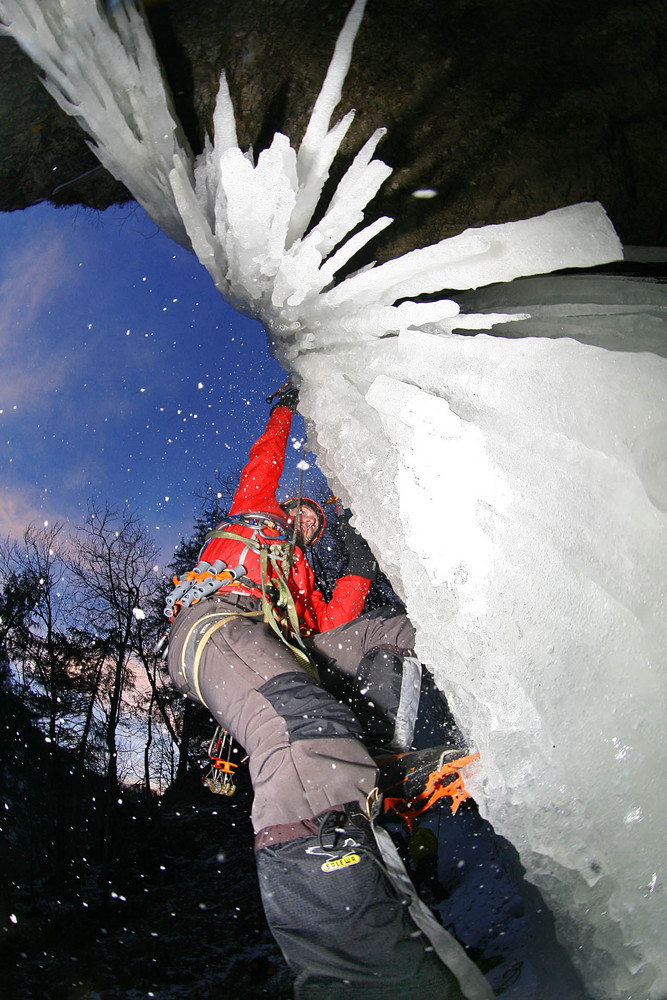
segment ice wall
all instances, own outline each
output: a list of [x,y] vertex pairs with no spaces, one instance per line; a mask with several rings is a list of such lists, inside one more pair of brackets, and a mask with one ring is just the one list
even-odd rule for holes
[[[573,206],[537,219],[472,230],[341,280],[342,268],[391,219],[365,220],[367,207],[391,169],[374,156],[381,129],[362,148],[319,218],[314,211],[352,113],[330,128],[365,2],[354,2],[300,151],[279,133],[256,160],[238,148],[232,103],[223,75],[214,120],[215,136],[195,162],[180,134],[143,21],[135,11],[116,3],[109,21],[94,0],[0,0],[0,20],[45,71],[54,97],[88,129],[100,156],[165,231],[193,248],[225,297],[265,323],[273,350],[301,383],[301,403],[320,462],[337,490],[357,511],[357,523],[406,601],[419,632],[420,654],[432,665],[462,724],[483,754],[471,782],[484,813],[517,847],[530,877],[541,887],[592,996],[609,1000],[661,1000],[667,993],[664,807],[665,618],[667,381],[663,299],[653,285],[572,278],[556,292],[551,279],[511,280],[553,269],[594,265],[620,257],[620,245],[600,205]],[[418,296],[445,288],[459,290],[452,298],[423,303]]]
[[474,777],[474,794],[495,827],[516,845],[529,872],[557,915],[560,934],[583,971],[592,996],[620,998],[664,997],[665,937],[663,889],[666,751],[661,740],[665,708],[664,660],[667,538],[664,508],[665,428],[656,428],[656,416],[665,414],[667,361],[648,354],[620,354],[566,340],[439,337],[408,330],[395,341],[358,349],[335,364],[314,354],[298,360],[325,470],[355,506],[358,527],[385,557],[419,627],[419,648],[482,754],[482,766]]

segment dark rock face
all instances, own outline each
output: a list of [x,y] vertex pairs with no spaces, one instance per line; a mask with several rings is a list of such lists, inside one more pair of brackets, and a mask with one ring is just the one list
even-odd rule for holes
[[[491,224],[523,218],[582,200],[601,200],[624,243],[667,245],[667,160],[664,155],[667,137],[667,7],[663,0],[410,0],[369,0],[339,112],[357,107],[357,117],[347,137],[337,175],[376,126],[389,127],[377,154],[395,169],[375,203],[374,215],[389,214],[396,223],[375,241],[374,253],[379,260],[455,234],[470,225]],[[259,152],[277,129],[300,141],[349,4],[336,0],[152,0],[147,13],[181,120],[196,153],[210,124],[221,70],[226,69],[237,113],[239,142]],[[10,38],[0,38],[0,211],[20,209],[42,200],[101,208],[130,196],[98,163],[77,123],[61,112],[40,84],[34,66]],[[438,196],[426,201],[410,197],[417,188],[434,188]]]

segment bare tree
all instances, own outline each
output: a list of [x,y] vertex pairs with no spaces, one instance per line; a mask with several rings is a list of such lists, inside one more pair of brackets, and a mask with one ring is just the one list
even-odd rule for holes
[[137,516],[126,509],[119,510],[111,505],[99,506],[91,500],[85,522],[74,539],[70,567],[77,584],[77,600],[79,608],[85,615],[91,629],[104,646],[107,656],[106,668],[102,675],[99,702],[106,715],[107,774],[112,794],[118,794],[118,752],[116,736],[124,692],[134,686],[130,660],[137,643],[138,629],[145,613],[142,608],[150,599],[156,584],[155,570],[158,554],[154,541]]
[[77,602],[106,651],[105,665],[100,674],[100,686],[98,690],[98,710],[104,712],[104,730],[106,754],[105,851],[103,881],[107,878],[111,835],[113,806],[119,796],[118,732],[124,696],[133,688],[132,654],[140,645],[139,630],[145,614],[144,609],[156,587],[155,571],[158,555],[154,541],[138,517],[125,508],[119,509],[108,504],[102,506],[90,500],[84,524],[75,537],[70,567],[77,584]]
[[42,719],[46,734],[52,743],[72,747],[76,739],[77,722],[89,680],[88,642],[77,626],[77,609],[73,602],[64,547],[63,525],[27,527],[20,541],[0,545],[0,575],[2,582],[3,621],[1,626],[5,645],[23,696]]
[[[5,683],[13,698],[24,707],[22,736],[15,730],[16,741],[27,740],[34,744],[40,731],[46,738],[48,747],[39,749],[44,784],[53,800],[46,831],[24,847],[29,854],[39,845],[36,865],[48,854],[48,873],[59,879],[66,880],[79,836],[77,819],[78,799],[73,793],[73,784],[83,778],[88,759],[89,737],[95,725],[92,710],[102,654],[80,624],[65,552],[67,542],[62,525],[28,527],[20,540],[0,544],[0,630],[6,662]],[[35,824],[39,826],[44,820],[36,802]]]
[[146,795],[150,796],[153,776],[161,788],[170,784],[173,779],[174,748],[182,746],[182,728],[178,706],[181,700],[169,681],[165,665],[157,646],[164,633],[167,622],[163,614],[164,594],[162,588],[155,596],[146,619],[139,620],[136,634],[135,655],[143,667],[149,690],[139,704],[139,708],[144,714],[146,725],[146,737],[144,747],[144,787]]

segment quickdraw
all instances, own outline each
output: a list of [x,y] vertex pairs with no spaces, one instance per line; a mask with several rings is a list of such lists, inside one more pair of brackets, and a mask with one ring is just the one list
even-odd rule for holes
[[210,766],[207,772],[202,778],[202,784],[215,794],[220,794],[230,797],[236,792],[236,786],[233,775],[239,765],[231,761],[231,757],[233,749],[233,740],[230,733],[220,725],[218,725],[211,740],[208,751]]

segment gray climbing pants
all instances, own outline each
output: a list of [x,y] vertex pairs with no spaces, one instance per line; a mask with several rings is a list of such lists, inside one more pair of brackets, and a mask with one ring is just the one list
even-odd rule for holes
[[415,631],[407,615],[383,606],[348,623],[308,638],[307,643],[317,664],[321,682],[339,701],[349,705],[363,727],[365,744],[372,748],[398,752],[408,750],[412,743],[419,704],[422,669],[414,654]]
[[171,630],[169,649],[169,672],[178,689],[202,702],[247,752],[254,795],[252,822],[259,839],[266,828],[286,828],[353,800],[365,808],[366,798],[376,785],[376,767],[361,741],[362,729],[350,709],[320,687],[264,622],[258,602],[249,596],[209,598],[179,613]]
[[362,729],[351,709],[321,687],[264,622],[256,600],[249,597],[215,596],[179,613],[170,634],[169,667],[172,680],[181,692],[202,702],[247,752],[254,793],[252,814],[259,885],[269,926],[295,977],[295,1000],[349,1000],[361,996],[374,1000],[463,1000],[456,978],[432,951],[429,939],[416,927],[407,910],[406,901],[387,875],[368,817],[368,803],[376,784],[376,766],[362,742]]

